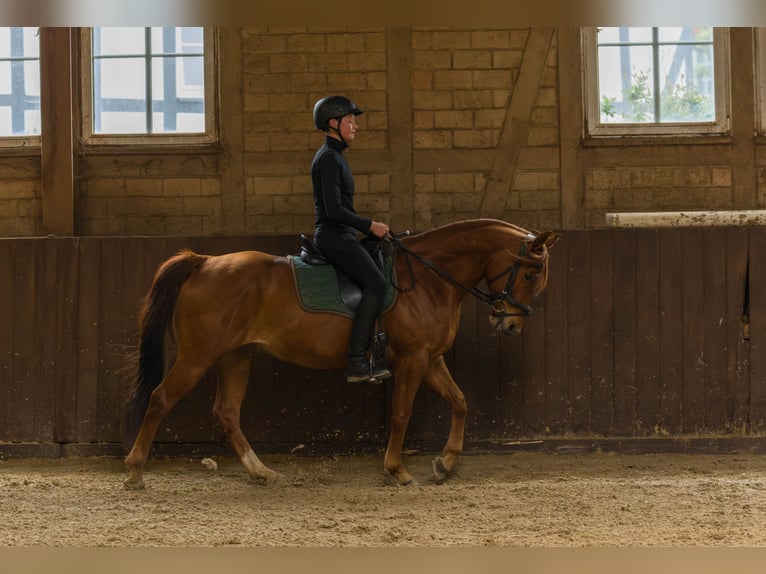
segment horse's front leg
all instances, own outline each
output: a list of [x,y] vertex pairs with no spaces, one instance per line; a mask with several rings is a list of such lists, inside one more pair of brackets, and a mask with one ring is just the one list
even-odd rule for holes
[[436,458],[433,462],[434,479],[439,484],[445,481],[463,450],[464,436],[464,429],[467,407],[465,397],[455,382],[446,366],[443,356],[439,356],[431,365],[423,380],[427,386],[447,401],[451,410],[451,420],[449,436],[442,456]]
[[398,361],[394,368],[395,375],[392,402],[391,429],[387,448],[384,460],[384,468],[400,485],[405,486],[414,485],[417,481],[405,470],[402,459],[402,451],[405,433],[411,416],[414,399],[427,367],[428,357],[424,356],[410,357]]

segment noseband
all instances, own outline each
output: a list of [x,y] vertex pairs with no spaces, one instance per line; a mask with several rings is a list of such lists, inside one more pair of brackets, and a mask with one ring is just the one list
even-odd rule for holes
[[[409,257],[411,255],[429,269],[446,281],[464,290],[491,307],[491,316],[502,318],[512,316],[530,316],[533,310],[531,306],[516,300],[511,294],[514,285],[521,265],[521,259],[527,256],[527,243],[522,242],[518,255],[512,264],[497,275],[487,281],[488,286],[505,275],[510,275],[502,292],[496,293],[486,292],[476,287],[469,287],[463,284],[425,258],[406,247],[396,234],[392,234],[392,243],[404,253],[412,281],[409,287],[401,288],[393,281],[393,268],[392,272],[392,282],[397,291],[404,293],[414,288],[416,282],[414,272]],[[517,312],[508,312],[497,305],[504,300],[520,311]],[[534,235],[528,234],[526,238],[533,239]],[[542,262],[537,266],[542,268]],[[403,235],[409,235],[406,231]]]

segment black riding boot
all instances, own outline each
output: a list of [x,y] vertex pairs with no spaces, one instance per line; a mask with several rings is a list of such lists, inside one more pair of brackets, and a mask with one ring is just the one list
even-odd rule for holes
[[371,370],[371,363],[367,356],[367,352],[370,346],[374,324],[379,312],[380,301],[375,294],[370,291],[365,291],[354,316],[349,340],[348,351],[347,382],[359,382],[382,379],[392,376],[388,368]]

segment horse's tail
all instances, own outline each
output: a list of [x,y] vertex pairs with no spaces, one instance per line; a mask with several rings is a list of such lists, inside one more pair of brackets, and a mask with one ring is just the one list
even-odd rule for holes
[[189,250],[183,250],[163,263],[158,270],[139,310],[139,347],[132,388],[126,403],[123,433],[123,444],[127,451],[132,447],[147,409],[152,392],[160,383],[164,375],[164,338],[171,325],[179,293],[182,286],[194,270],[198,269],[210,256],[196,254]]

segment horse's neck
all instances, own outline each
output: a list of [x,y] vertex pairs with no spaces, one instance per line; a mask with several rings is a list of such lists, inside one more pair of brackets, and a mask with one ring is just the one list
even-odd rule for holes
[[482,278],[491,255],[496,252],[507,242],[507,238],[521,234],[512,233],[509,227],[477,223],[456,224],[428,233],[419,244],[413,245],[412,249],[427,258],[438,267],[465,285],[471,287],[475,286]]

